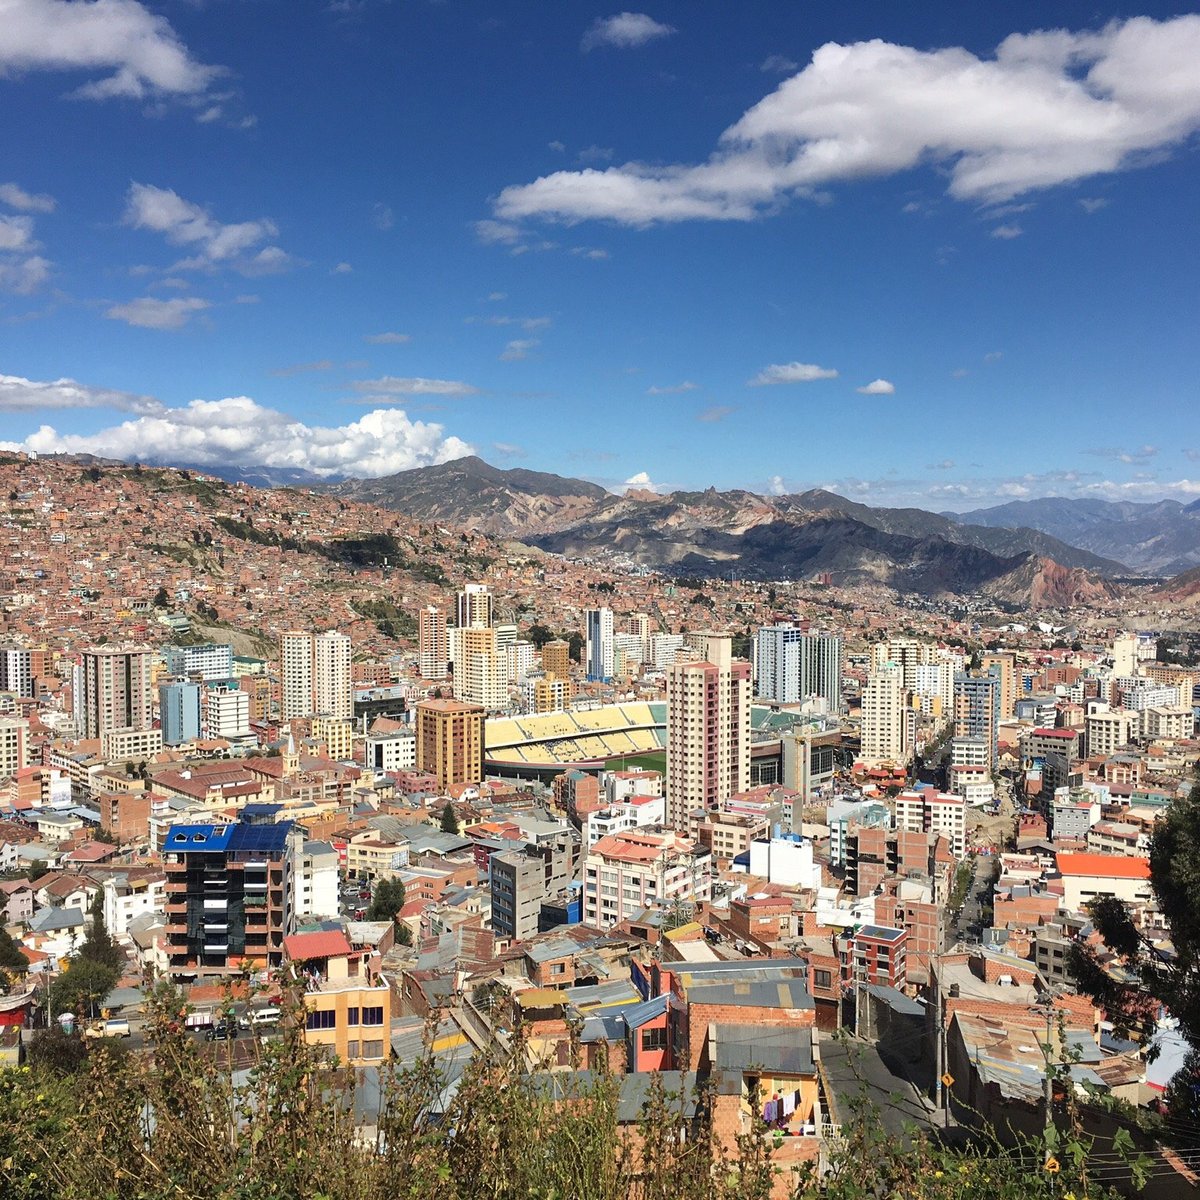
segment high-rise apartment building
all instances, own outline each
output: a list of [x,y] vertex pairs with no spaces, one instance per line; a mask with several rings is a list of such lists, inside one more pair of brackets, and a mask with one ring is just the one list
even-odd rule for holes
[[174,824],[166,832],[162,855],[166,878],[167,954],[172,978],[227,974],[249,968],[277,968],[283,961],[284,939],[295,927],[294,863],[303,842],[303,831],[292,823],[251,824],[244,821],[231,824]]
[[446,678],[450,657],[446,615],[441,609],[432,604],[421,609],[418,618],[418,639],[419,667],[422,678],[430,680],[441,680]]
[[860,717],[860,758],[869,768],[887,762],[905,766],[909,761],[911,754],[912,713],[908,706],[903,669],[898,663],[886,662],[870,675],[862,694]]
[[11,692],[25,698],[32,698],[34,694],[34,680],[48,672],[48,652],[44,649],[38,649],[9,645],[0,647],[0,692]]
[[997,764],[1001,695],[1001,681],[998,673],[978,676],[962,673],[955,676],[954,700],[955,739],[977,738],[987,746],[989,758],[988,769],[994,771]]
[[28,765],[28,722],[21,718],[7,717],[0,717],[0,780],[10,779],[21,769]]
[[454,679],[455,696],[466,703],[479,705],[489,711],[504,708],[508,703],[507,676],[507,656],[502,656],[497,647],[496,629],[471,626],[457,630],[458,643]]
[[492,626],[494,614],[492,593],[486,585],[468,583],[457,595],[457,627],[461,629],[472,628],[486,628]]
[[730,634],[708,634],[703,660],[675,664],[667,670],[667,769],[666,782],[669,823],[679,831],[688,828],[688,814],[696,809],[712,810],[734,793],[748,790],[750,777],[750,662],[732,659],[732,643]]
[[204,682],[223,681],[234,677],[232,647],[227,644],[202,644],[185,646],[165,646],[163,652],[165,667],[168,674],[183,680],[198,679]]
[[821,698],[826,701],[829,711],[836,713],[841,708],[842,640],[835,636],[805,632],[794,624],[780,623],[761,628],[756,639],[756,694],[764,699],[786,704],[794,704]]
[[317,715],[346,719],[353,715],[353,688],[351,678],[351,639],[345,635],[331,630],[317,635],[303,631],[288,631],[282,634],[280,655],[281,673],[281,719],[287,721],[293,718]]
[[436,776],[443,791],[455,784],[474,784],[483,780],[483,756],[485,711],[483,707],[458,700],[432,699],[419,702],[415,710],[416,740],[416,765],[418,770]]
[[198,739],[201,732],[201,688],[198,682],[183,680],[165,681],[159,685],[159,711],[163,745],[176,746]]
[[239,740],[250,736],[250,720],[251,698],[249,693],[239,688],[210,688],[205,695],[203,726],[204,734],[211,739]]
[[548,674],[552,673],[559,679],[568,679],[570,672],[569,645],[566,641],[557,639],[544,643],[541,653],[542,669]]
[[75,674],[75,704],[77,725],[83,738],[93,739],[117,730],[148,731],[152,725],[152,686],[151,651],[144,647],[92,647],[83,651],[80,664]]
[[1000,721],[1013,719],[1016,696],[1016,655],[1012,652],[995,652],[983,655],[981,662],[983,673],[995,675],[999,681],[999,711]]
[[613,676],[615,648],[613,614],[611,608],[602,607],[585,610],[586,655],[585,660],[586,676],[589,681],[610,682]]
[[353,686],[351,676],[352,647],[350,637],[330,629],[314,637],[314,703],[313,714],[336,719],[350,719],[353,714]]

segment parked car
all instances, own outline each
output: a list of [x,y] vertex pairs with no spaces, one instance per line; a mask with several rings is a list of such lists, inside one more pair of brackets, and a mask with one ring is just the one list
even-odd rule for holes
[[128,1020],[121,1018],[110,1018],[95,1023],[84,1030],[83,1036],[89,1038],[112,1037],[131,1037],[131,1030]]
[[217,1022],[207,1029],[204,1036],[206,1041],[235,1040],[238,1035],[238,1028],[236,1022],[232,1020]]

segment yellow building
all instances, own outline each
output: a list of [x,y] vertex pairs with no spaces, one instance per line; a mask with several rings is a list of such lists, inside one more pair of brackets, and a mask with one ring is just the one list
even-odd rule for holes
[[305,1041],[310,1045],[328,1047],[342,1062],[352,1065],[376,1064],[388,1056],[392,991],[373,963],[372,951],[354,951],[343,932],[321,930],[291,935],[284,940],[285,964],[297,984],[302,987],[305,1013]]
[[311,735],[315,740],[324,742],[330,759],[337,761],[350,761],[353,756],[353,724],[350,720],[321,717],[314,717],[311,722]]

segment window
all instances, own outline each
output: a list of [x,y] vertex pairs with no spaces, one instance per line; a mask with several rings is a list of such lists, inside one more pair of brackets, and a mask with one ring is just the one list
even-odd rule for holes
[[316,1010],[307,1012],[306,1026],[307,1030],[321,1030],[334,1029],[336,1025],[336,1012],[332,1010]]
[[361,1057],[364,1059],[381,1059],[383,1056],[383,1048],[384,1044],[382,1040],[364,1040],[361,1044]]
[[350,1061],[360,1057],[360,1043],[356,1040],[348,1040],[346,1047],[345,1060]]
[[359,1007],[351,1007],[347,1009],[347,1026],[355,1026],[359,1025]]
[[644,1029],[641,1032],[642,1051],[658,1051],[667,1049],[667,1029],[663,1027]]
[[830,988],[832,984],[832,975],[829,970],[821,969],[814,970],[814,987],[821,988]]
[[550,973],[552,976],[565,974],[565,970],[566,964],[561,962],[550,964]]

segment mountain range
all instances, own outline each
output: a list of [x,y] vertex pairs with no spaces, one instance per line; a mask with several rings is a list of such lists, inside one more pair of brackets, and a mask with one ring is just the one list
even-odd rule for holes
[[418,519],[474,529],[576,557],[607,557],[679,575],[713,576],[727,573],[762,579],[829,577],[837,584],[875,584],[928,594],[986,593],[996,599],[1054,607],[1112,598],[1119,593],[1106,577],[1129,574],[1125,565],[1031,528],[976,525],[918,509],[871,508],[820,489],[786,496],[762,496],[744,490],[657,493],[633,490],[618,496],[593,483],[540,472],[499,469],[474,456],[377,479],[344,481],[330,488],[336,495],[400,511]]
[[1171,499],[1155,502],[1114,502],[1092,499],[1051,498],[1017,501],[994,507],[945,516],[954,521],[977,526],[1012,529],[1035,528],[1082,549],[1124,563],[1134,571],[1174,576],[1200,564],[1200,499],[1185,505]]

